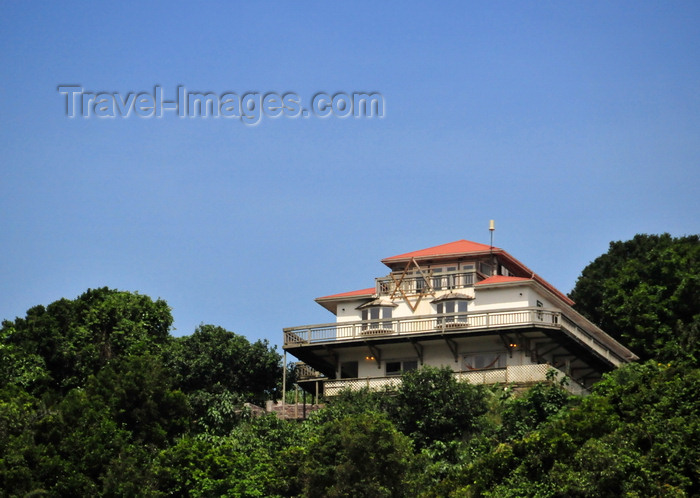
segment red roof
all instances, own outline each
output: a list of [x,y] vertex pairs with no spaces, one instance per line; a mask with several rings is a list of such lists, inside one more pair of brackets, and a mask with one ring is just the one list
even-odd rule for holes
[[484,244],[474,242],[465,240],[460,240],[453,242],[444,244],[420,250],[394,256],[381,260],[385,264],[397,261],[408,260],[412,258],[421,259],[471,253],[482,253],[492,251],[501,251],[501,249]]
[[509,282],[527,281],[532,279],[520,277],[508,276],[499,275],[495,275],[487,278],[475,284],[476,285],[491,284]]
[[399,255],[383,259],[382,262],[388,266],[394,263],[408,261],[412,258],[418,260],[463,255],[476,255],[491,254],[495,255],[502,261],[508,262],[508,268],[523,277],[532,279],[542,285],[569,305],[574,305],[573,301],[526,266],[508,253],[500,248],[465,240],[459,240],[457,241]]
[[328,299],[341,298],[345,297],[362,296],[371,296],[375,294],[377,288],[374,287],[370,288],[352,291],[331,295],[320,297],[315,300]]
[[[417,260],[423,260],[435,258],[444,258],[452,256],[493,254],[502,262],[506,262],[508,269],[521,276],[507,276],[497,275],[488,278],[476,284],[484,284],[510,282],[528,280],[533,280],[546,288],[569,305],[574,305],[573,301],[518,260],[502,249],[483,244],[465,240],[460,240],[383,259],[382,262],[388,266],[394,263],[409,261],[413,258]],[[316,301],[352,297],[370,297],[376,293],[376,289],[374,287],[365,289],[330,295],[317,298]]]

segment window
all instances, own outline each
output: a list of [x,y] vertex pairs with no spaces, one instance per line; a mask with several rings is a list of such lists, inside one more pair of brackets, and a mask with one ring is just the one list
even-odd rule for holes
[[424,277],[422,276],[417,272],[416,272],[419,276],[418,275],[415,279],[415,292],[418,294],[422,293],[426,283]]
[[[434,290],[438,290],[442,289],[443,277],[439,275],[435,275],[432,279],[432,286]],[[442,272],[442,268],[435,268],[433,271],[434,274]]]
[[[437,313],[440,314],[463,313],[467,312],[467,300],[452,299],[437,303]],[[466,323],[468,317],[464,316],[449,316],[444,318],[445,323],[453,323],[457,322],[462,323]]]
[[393,360],[391,361],[387,361],[385,365],[385,371],[387,376],[392,375],[401,375],[402,373],[417,369],[418,365],[417,360]]
[[391,292],[393,288],[392,286],[392,282],[385,280],[383,280],[379,282],[380,293],[383,294],[387,294]]
[[455,288],[456,284],[455,279],[456,281],[456,275],[454,275],[454,272],[456,272],[457,268],[456,266],[448,266],[446,269],[447,272],[452,272],[452,274],[446,276],[445,281],[446,287],[451,289]]
[[473,285],[474,274],[473,273],[475,268],[473,263],[461,263],[459,269],[459,286],[464,287],[468,286]]
[[505,368],[506,366],[506,361],[505,354],[493,352],[491,353],[482,353],[466,355],[463,357],[462,364],[462,370],[479,370]]
[[[537,315],[538,318],[541,322],[543,319],[543,312],[538,310]],[[537,300],[536,303],[537,308],[543,308],[543,304],[541,301]]]
[[345,379],[346,378],[358,378],[358,361],[352,361],[350,362],[345,362],[341,363],[341,378]]
[[386,362],[385,370],[387,375],[399,375],[401,372],[401,362]]
[[[392,317],[392,308],[384,306],[378,306],[374,307],[368,308],[362,310],[362,320],[364,321],[368,320],[391,319]],[[391,321],[387,321],[385,322],[375,322],[367,324],[366,323],[362,325],[362,329],[366,330],[367,328],[374,329],[382,328],[389,329],[391,328]]]

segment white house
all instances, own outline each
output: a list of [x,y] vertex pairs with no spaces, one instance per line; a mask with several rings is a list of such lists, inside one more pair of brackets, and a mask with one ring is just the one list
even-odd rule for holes
[[568,377],[571,392],[582,393],[604,373],[638,357],[572,308],[574,302],[501,248],[463,240],[382,259],[390,274],[376,279],[373,287],[316,298],[318,303],[336,316],[333,323],[284,328],[284,350],[301,360],[298,372],[300,386],[310,392],[330,396],[347,387],[379,388],[399,382],[402,373],[426,365],[451,367],[458,378],[473,383],[503,383],[525,385],[545,379],[547,374]]

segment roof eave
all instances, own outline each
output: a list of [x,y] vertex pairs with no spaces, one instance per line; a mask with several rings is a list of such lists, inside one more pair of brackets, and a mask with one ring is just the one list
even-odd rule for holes
[[404,263],[410,262],[411,260],[420,261],[435,261],[446,260],[463,257],[470,257],[487,256],[493,254],[498,254],[506,252],[499,248],[494,248],[493,250],[483,251],[460,252],[441,254],[427,255],[411,257],[403,257],[399,258],[395,257],[382,259],[381,262],[390,267],[391,264]]
[[376,294],[367,294],[363,295],[355,295],[332,297],[324,297],[316,298],[315,301],[316,302],[335,315],[337,315],[337,305],[343,302],[354,301],[358,301],[371,300],[376,298]]

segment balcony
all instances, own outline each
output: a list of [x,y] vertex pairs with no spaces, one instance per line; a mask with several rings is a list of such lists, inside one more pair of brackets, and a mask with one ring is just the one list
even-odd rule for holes
[[433,274],[422,276],[414,276],[401,278],[399,275],[389,276],[376,279],[376,284],[377,294],[382,295],[389,295],[400,292],[406,295],[411,295],[420,294],[430,288],[433,290],[456,289],[473,286],[477,282],[484,279],[486,277],[474,270],[467,271]]
[[584,330],[561,312],[542,308],[519,308],[515,309],[469,313],[456,313],[437,315],[428,315],[312,325],[288,328],[284,328],[284,350],[297,350],[309,346],[327,346],[347,344],[358,341],[363,342],[374,339],[410,339],[420,335],[445,335],[456,334],[460,335],[521,328],[531,328],[559,330],[575,342],[585,346],[616,366],[627,360],[611,349],[604,337],[599,333]]
[[541,308],[522,308],[510,310],[475,313],[456,313],[437,315],[425,315],[390,319],[388,318],[284,328],[284,346],[296,346],[305,344],[330,343],[341,341],[350,341],[377,336],[398,336],[462,330],[476,331],[485,329],[506,328],[531,325],[556,328],[561,326],[560,312],[545,310]]
[[[563,372],[547,364],[531,364],[533,365],[510,366],[505,368],[484,370],[455,372],[454,375],[457,380],[476,385],[482,384],[487,385],[500,384],[518,387],[525,387],[540,382],[557,382],[566,376]],[[396,389],[402,381],[400,376],[393,377],[371,377],[351,379],[325,380],[324,385],[324,395],[330,397],[338,395],[344,389],[357,390],[365,388],[375,391]],[[563,387],[569,392],[576,395],[585,395],[589,393],[583,386],[567,377],[567,383]]]

